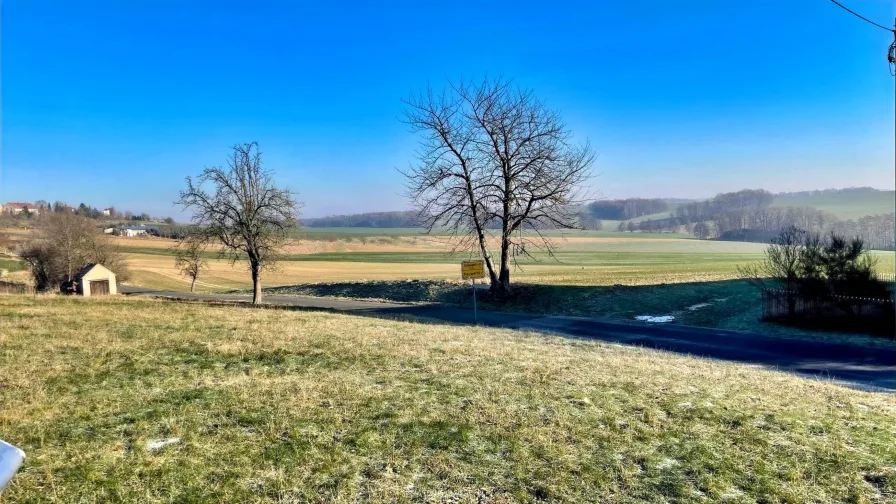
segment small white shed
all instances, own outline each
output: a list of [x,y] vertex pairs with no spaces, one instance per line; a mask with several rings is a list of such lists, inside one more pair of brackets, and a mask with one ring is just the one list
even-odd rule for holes
[[91,296],[112,295],[117,294],[117,284],[115,274],[100,264],[89,264],[81,269],[73,279],[76,284],[76,292],[80,295],[87,297]]

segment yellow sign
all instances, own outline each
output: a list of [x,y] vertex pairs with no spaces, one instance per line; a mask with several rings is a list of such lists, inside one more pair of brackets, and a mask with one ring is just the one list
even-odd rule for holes
[[485,278],[484,262],[480,260],[475,261],[463,261],[461,265],[462,267],[462,279],[472,279]]

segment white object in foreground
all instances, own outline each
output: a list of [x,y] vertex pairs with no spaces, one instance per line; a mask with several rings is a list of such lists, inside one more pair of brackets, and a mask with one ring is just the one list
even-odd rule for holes
[[20,449],[12,445],[0,440],[0,492],[5,488],[16,473],[24,461],[25,457],[25,453]]
[[667,315],[663,316],[650,316],[645,315],[641,316],[636,316],[635,319],[641,321],[652,323],[666,323],[671,322],[675,320],[674,316]]

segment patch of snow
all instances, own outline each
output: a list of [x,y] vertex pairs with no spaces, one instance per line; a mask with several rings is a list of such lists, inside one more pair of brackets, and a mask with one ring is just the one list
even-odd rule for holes
[[678,465],[678,461],[670,458],[665,458],[664,460],[659,463],[656,467],[661,470],[670,468],[675,466]]
[[570,399],[570,402],[575,405],[580,406],[587,406],[591,404],[591,400],[587,397],[583,397],[581,398],[574,398]]
[[635,319],[641,321],[652,323],[666,323],[674,321],[675,317],[670,315],[660,316],[655,316],[643,315],[641,316],[636,316]]
[[695,311],[697,310],[711,305],[713,303],[698,303],[687,307],[687,310],[691,311]]
[[161,440],[153,440],[147,441],[146,450],[151,452],[160,450],[165,447],[173,444],[177,444],[181,442],[181,438],[174,437]]

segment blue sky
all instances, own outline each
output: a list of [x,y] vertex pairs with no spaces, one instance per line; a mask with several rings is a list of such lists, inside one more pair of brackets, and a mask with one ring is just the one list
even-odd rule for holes
[[[346,2],[114,0],[5,0],[2,6],[2,147],[0,200],[61,200],[182,217],[173,204],[185,176],[197,174],[203,166],[223,164],[231,144],[257,139],[280,182],[299,192],[307,216],[406,208],[397,169],[409,163],[417,141],[399,121],[402,98],[432,82],[504,74],[559,109],[578,138],[590,140],[597,153],[593,189],[608,197],[649,196],[702,197],[747,187],[779,191],[867,185],[894,188],[893,85],[884,56],[892,36],[855,18],[825,0],[558,2]],[[846,4],[885,25],[893,24],[894,1],[852,0]]]

